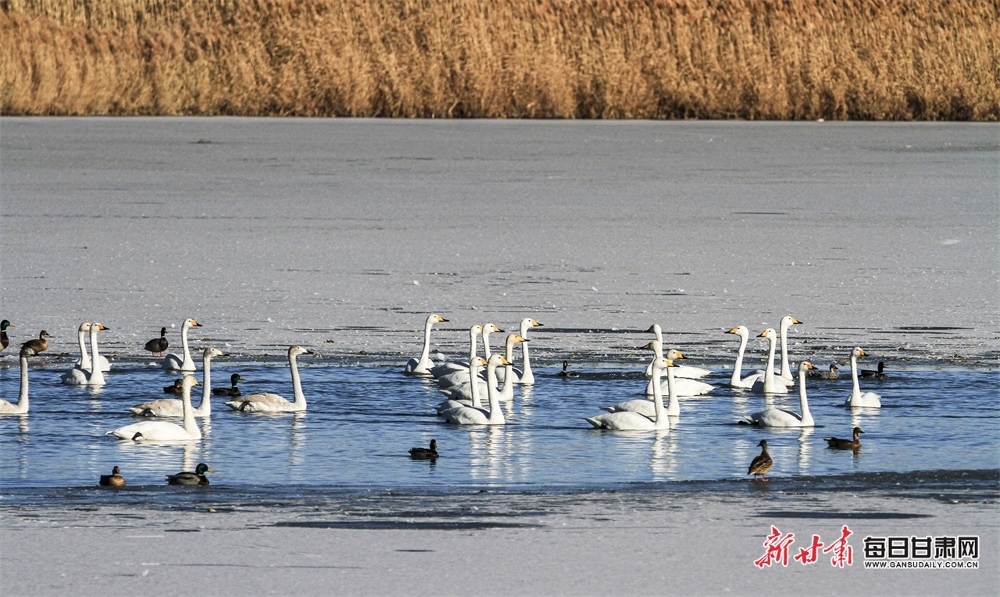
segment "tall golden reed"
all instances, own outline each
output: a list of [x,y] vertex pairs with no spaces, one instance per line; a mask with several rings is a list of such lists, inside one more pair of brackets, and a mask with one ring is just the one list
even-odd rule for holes
[[4,114],[153,114],[528,118],[673,118],[961,120],[1000,120],[1000,0],[442,0],[0,0],[0,111]]

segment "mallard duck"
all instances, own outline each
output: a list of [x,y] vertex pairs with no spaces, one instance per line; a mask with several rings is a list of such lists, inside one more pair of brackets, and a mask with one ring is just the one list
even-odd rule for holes
[[433,460],[437,459],[439,455],[436,449],[437,444],[435,439],[430,440],[429,448],[414,447],[409,450],[410,458],[417,460]]
[[754,458],[749,467],[747,474],[753,474],[756,481],[758,474],[761,481],[768,481],[764,475],[773,467],[773,461],[768,452],[766,440],[761,440],[758,445],[762,448],[761,454]]
[[572,377],[579,377],[579,373],[571,371],[568,371],[568,361],[563,360],[562,365],[562,370],[559,374],[560,376],[565,378]]
[[192,486],[199,485],[210,485],[209,479],[203,473],[210,472],[216,472],[204,463],[199,463],[194,472],[180,472],[176,474],[165,476],[169,485],[188,485]]
[[241,397],[241,391],[237,386],[238,382],[244,380],[241,375],[235,373],[231,375],[231,387],[221,387],[213,388],[212,391],[213,395],[236,397]]
[[0,322],[0,350],[6,349],[9,345],[9,338],[6,331],[8,327],[13,327],[11,323],[5,319]]
[[99,481],[99,486],[122,487],[126,486],[126,481],[120,474],[119,466],[114,466],[110,475],[101,475]]
[[146,342],[144,346],[146,350],[154,354],[151,356],[163,356],[163,354],[168,347],[169,343],[165,336],[167,332],[167,328],[161,326],[160,337],[152,339]]
[[872,378],[881,379],[885,377],[884,369],[885,365],[883,361],[879,361],[877,366],[877,370],[871,370],[861,369],[860,374],[860,378]]
[[48,343],[47,338],[52,336],[47,331],[42,330],[37,338],[24,343],[22,346],[22,350],[26,350],[30,352],[30,355],[37,355],[48,348]]
[[864,431],[859,427],[853,427],[853,440],[850,440],[833,437],[824,439],[828,444],[829,448],[844,450],[857,450],[861,448],[861,444],[859,436]]
[[828,371],[817,369],[811,370],[808,375],[810,379],[837,379],[839,368],[832,362]]
[[164,393],[170,394],[174,394],[178,395],[182,394],[182,388],[183,378],[177,378],[172,385],[164,386],[163,389]]

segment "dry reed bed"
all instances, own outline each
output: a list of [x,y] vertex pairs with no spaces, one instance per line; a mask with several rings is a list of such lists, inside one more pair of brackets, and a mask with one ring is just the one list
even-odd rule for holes
[[0,0],[0,111],[5,114],[195,114],[424,117],[664,118],[1000,120],[1000,0],[675,0],[636,2],[624,0],[493,0],[486,2],[447,0],[207,0],[195,3],[178,0]]

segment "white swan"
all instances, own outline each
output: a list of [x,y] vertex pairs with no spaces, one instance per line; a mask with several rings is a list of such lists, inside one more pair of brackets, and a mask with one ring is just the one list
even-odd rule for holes
[[[600,407],[604,410],[611,412],[632,411],[654,419],[656,416],[654,401],[647,399],[635,399],[626,401],[607,407]],[[672,417],[678,417],[680,413],[678,399],[675,387],[677,381],[672,372],[677,366],[668,366],[666,370],[668,398],[668,403],[664,410],[665,414]]]
[[292,345],[288,351],[288,360],[291,373],[294,401],[289,401],[278,394],[268,393],[259,393],[237,398],[226,403],[231,409],[247,412],[297,412],[306,410],[306,399],[302,390],[296,359],[299,355],[314,353],[298,345]]
[[[482,387],[478,384],[470,385],[468,395],[457,395],[453,398],[449,387],[441,390],[448,398],[437,405],[436,410],[438,414],[443,416],[449,410],[466,406],[472,406],[476,408],[482,408],[481,393],[481,388],[485,388],[485,380]],[[486,359],[477,356],[470,361],[469,370],[469,374],[470,378],[478,378],[482,367],[487,365]]]
[[[85,334],[90,331],[91,324],[88,322],[82,322],[78,329],[78,342],[81,355],[74,364],[74,367],[89,371],[92,367],[92,360],[90,354],[87,349],[85,343]],[[101,371],[105,373],[110,371],[111,365],[107,358],[101,355],[99,359],[101,366]]]
[[857,367],[857,358],[865,356],[865,352],[858,346],[852,350],[850,358],[852,381],[853,386],[851,395],[845,402],[845,406],[852,408],[860,408],[862,407],[881,408],[880,394],[869,392],[861,393],[859,383]]
[[497,366],[506,365],[510,362],[503,355],[493,354],[487,364],[488,401],[489,405],[488,409],[465,406],[447,411],[443,415],[448,423],[463,425],[502,425],[506,423],[504,414],[500,406],[498,384],[496,373]]
[[188,330],[192,327],[201,327],[201,324],[192,319],[187,319],[183,322],[181,333],[183,354],[181,356],[174,354],[168,354],[163,361],[163,368],[169,370],[174,370],[188,372],[192,372],[196,370],[194,362],[189,351],[188,338]]
[[190,398],[191,388],[200,383],[191,375],[185,375],[182,382],[183,427],[171,422],[163,421],[144,421],[118,428],[107,433],[124,440],[140,440],[144,442],[183,441],[200,440],[202,436],[201,431],[195,420]]
[[489,342],[489,337],[492,332],[504,332],[502,330],[492,323],[487,323],[482,325],[482,335],[484,350],[484,358],[488,361],[492,354]]
[[[704,395],[709,393],[715,388],[710,384],[696,379],[686,378],[677,378],[675,375],[675,389],[678,396],[688,397]],[[658,340],[652,340],[641,348],[652,349],[656,358],[665,358],[672,361],[687,358],[679,351],[672,349],[665,356],[662,350],[662,345]],[[653,377],[647,383],[645,392],[647,396],[653,395]],[[660,392],[665,390],[665,382],[661,385]]]
[[757,337],[763,337],[767,339],[769,343],[769,348],[767,364],[763,373],[763,377],[755,380],[751,389],[756,392],[762,392],[770,394],[788,394],[788,388],[783,382],[779,381],[774,369],[775,352],[777,339],[777,334],[773,328],[767,328]]
[[430,357],[431,334],[432,326],[436,323],[449,321],[436,314],[430,314],[426,320],[424,330],[424,339],[422,351],[419,358],[411,358],[404,367],[404,374],[413,375],[427,376],[431,375],[430,370],[434,363]]
[[469,331],[470,343],[469,360],[465,362],[447,361],[434,365],[430,370],[431,375],[435,378],[439,378],[445,375],[459,371],[467,370],[468,366],[477,355],[477,344],[479,335],[481,335],[483,330],[481,325],[476,324],[470,327]]
[[18,403],[11,403],[0,398],[0,415],[15,414],[27,414],[29,409],[28,380],[28,366],[27,355],[32,354],[30,350],[22,349],[19,354],[20,368],[20,385]]
[[[183,401],[179,399],[159,399],[153,401],[140,404],[128,409],[133,415],[156,417],[183,417]],[[211,383],[211,368],[210,363],[212,358],[218,356],[225,356],[218,348],[209,347],[204,350],[203,359],[203,369],[202,398],[198,407],[192,409],[195,417],[211,417],[211,403],[210,398],[212,394]]]
[[742,366],[745,350],[748,342],[749,332],[745,326],[741,325],[731,329],[725,333],[734,334],[740,337],[740,343],[733,371],[729,385],[734,388],[750,389],[757,380],[762,378],[762,374],[754,374],[742,379]]
[[794,383],[793,377],[791,371],[791,364],[788,358],[787,345],[787,333],[788,329],[791,325],[802,324],[802,322],[791,316],[786,316],[781,319],[780,324],[781,357],[782,361],[780,373],[780,377],[785,380],[787,386]]
[[530,363],[529,352],[529,348],[527,342],[527,334],[529,329],[533,327],[539,327],[544,325],[531,318],[525,318],[521,320],[519,327],[519,335],[526,340],[521,344],[522,358],[522,366],[520,370],[514,369],[512,371],[515,377],[513,383],[524,385],[534,385],[534,378]]
[[764,427],[814,427],[814,421],[809,409],[806,388],[807,371],[814,368],[811,363],[803,361],[799,366],[799,392],[801,415],[783,409],[769,408],[750,415],[744,422]]
[[[77,366],[63,374],[61,378],[62,383],[72,385],[81,385],[100,386],[106,384],[106,380],[100,367],[93,367],[89,370],[81,368]],[[102,358],[99,352],[97,337],[98,331],[108,329],[103,324],[86,322],[79,327],[88,331],[93,356],[92,363],[100,363]]]
[[607,413],[585,418],[594,428],[614,430],[669,430],[669,418],[666,414],[662,401],[662,394],[660,388],[660,379],[664,368],[673,366],[672,362],[666,359],[658,357],[653,360],[654,414],[653,418],[633,411],[620,411]]
[[[707,369],[698,367],[683,365],[674,365],[673,372],[675,378],[685,378],[698,379],[710,375],[711,371]],[[663,346],[663,338],[662,329],[659,324],[654,324],[646,331],[654,333],[655,339]],[[646,373],[647,378],[651,376],[651,365],[647,365]]]
[[[499,375],[500,370],[497,371],[497,380],[503,379],[503,384],[500,393],[500,401],[510,402],[514,399],[513,380],[515,376],[512,372],[512,357],[514,345],[528,341],[519,334],[512,333],[507,336],[504,355],[509,364],[504,365],[505,376]],[[488,381],[483,379],[478,375],[471,377],[469,372],[466,372],[465,381],[443,388],[442,392],[451,399],[466,402],[470,401],[475,387],[481,397],[487,391]],[[451,378],[458,374],[451,374],[446,378]],[[471,383],[472,378],[477,382],[475,384]],[[510,377],[507,377],[506,373],[510,373]]]

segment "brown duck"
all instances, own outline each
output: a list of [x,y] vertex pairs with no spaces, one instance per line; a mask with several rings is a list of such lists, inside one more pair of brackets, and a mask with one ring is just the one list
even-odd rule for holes
[[845,450],[857,450],[861,448],[861,444],[859,436],[864,431],[859,427],[853,427],[853,440],[842,439],[834,437],[824,439],[828,444],[829,448]]
[[758,474],[761,481],[767,481],[764,475],[773,467],[773,461],[768,452],[766,440],[761,440],[758,445],[762,448],[761,454],[754,458],[749,467],[747,474],[753,474],[756,481]]
[[114,466],[110,475],[101,475],[99,481],[99,486],[122,487],[126,486],[126,480],[122,477],[118,466]]
[[39,338],[25,342],[22,346],[22,350],[26,350],[29,351],[29,355],[37,355],[48,348],[48,344],[47,337],[51,337],[46,330],[42,330],[39,335]]
[[437,459],[439,455],[436,449],[436,440],[431,438],[429,448],[414,447],[409,450],[410,458],[417,460],[433,460]]
[[160,333],[160,337],[152,339],[145,343],[145,350],[150,351],[155,356],[162,356],[165,351],[168,347],[169,343],[165,336],[167,332],[166,328],[162,326]]

